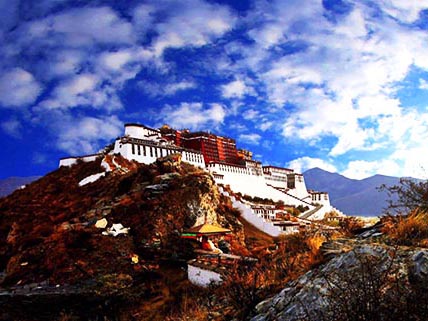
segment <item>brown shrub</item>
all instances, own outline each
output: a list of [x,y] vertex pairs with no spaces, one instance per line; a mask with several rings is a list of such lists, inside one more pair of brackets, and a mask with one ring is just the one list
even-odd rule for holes
[[387,234],[394,243],[401,245],[417,245],[422,246],[427,243],[428,235],[428,215],[425,211],[419,210],[415,210],[406,216],[390,217],[384,224],[383,232]]
[[363,228],[364,224],[361,220],[355,217],[348,217],[340,221],[339,225],[342,231],[345,235],[354,235],[354,232],[362,228]]

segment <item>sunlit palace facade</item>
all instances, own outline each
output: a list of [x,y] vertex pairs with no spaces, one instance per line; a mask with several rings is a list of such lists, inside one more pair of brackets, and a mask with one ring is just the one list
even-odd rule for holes
[[[262,166],[261,162],[252,159],[252,153],[247,150],[238,150],[234,139],[200,131],[194,132],[187,130],[177,130],[165,125],[158,129],[151,128],[140,124],[130,123],[125,125],[124,135],[115,140],[114,145],[108,153],[121,155],[127,159],[147,164],[151,164],[159,158],[174,154],[181,154],[182,161],[199,167],[210,172],[217,184],[228,185],[234,192],[271,199],[277,201],[281,200],[286,204],[298,206],[302,205],[310,208],[314,207],[312,194],[306,188],[303,175],[296,173],[291,169],[272,166]],[[90,161],[103,154],[78,157],[68,157],[60,160],[60,166],[71,166],[79,159],[86,161]],[[326,205],[330,206],[328,198],[324,197],[322,200]]]

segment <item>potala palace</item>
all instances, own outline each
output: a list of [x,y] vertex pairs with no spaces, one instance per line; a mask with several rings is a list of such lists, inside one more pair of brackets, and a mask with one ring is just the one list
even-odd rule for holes
[[[157,130],[143,125],[131,123],[125,125],[125,131],[123,136],[116,139],[114,146],[108,153],[113,154],[119,154],[125,158],[146,164],[154,163],[157,158],[179,153],[184,161],[209,171],[218,185],[230,187],[233,192],[256,197],[271,199],[276,202],[281,201],[287,205],[298,207],[302,206],[308,209],[298,217],[302,220],[318,220],[323,219],[326,213],[334,212],[341,216],[344,215],[330,205],[328,193],[307,190],[303,175],[291,169],[267,165],[263,166],[261,162],[252,159],[252,153],[247,150],[237,149],[235,140],[205,132],[191,132],[187,130],[175,130],[166,125]],[[274,224],[274,210],[268,207],[254,204],[246,204],[231,197],[235,207],[240,208],[245,218],[253,224],[260,227],[271,235],[278,235],[290,229],[290,224]],[[94,154],[85,156],[61,158],[59,166],[71,166],[79,160],[91,161],[103,154]]]

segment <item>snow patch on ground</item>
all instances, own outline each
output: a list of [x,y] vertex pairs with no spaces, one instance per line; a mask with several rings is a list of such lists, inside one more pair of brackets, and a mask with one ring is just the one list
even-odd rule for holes
[[85,185],[96,181],[101,177],[105,176],[106,173],[104,172],[100,173],[99,173],[91,175],[85,178],[79,182],[79,186],[83,186]]

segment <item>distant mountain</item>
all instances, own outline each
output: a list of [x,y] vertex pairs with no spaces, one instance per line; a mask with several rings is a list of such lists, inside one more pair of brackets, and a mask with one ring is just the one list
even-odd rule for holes
[[10,194],[17,189],[22,186],[30,183],[40,178],[40,176],[31,176],[29,177],[11,177],[4,179],[0,180],[0,197],[2,197],[6,196]]
[[317,168],[313,168],[303,173],[307,188],[319,191],[324,191],[329,193],[330,199],[332,205],[346,214],[350,215],[375,216],[383,214],[384,210],[387,206],[388,195],[384,192],[380,192],[377,188],[384,184],[388,186],[398,185],[400,178],[381,175],[376,175],[362,180],[350,179],[337,173],[333,173]]

